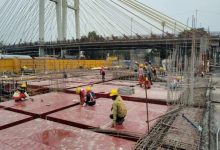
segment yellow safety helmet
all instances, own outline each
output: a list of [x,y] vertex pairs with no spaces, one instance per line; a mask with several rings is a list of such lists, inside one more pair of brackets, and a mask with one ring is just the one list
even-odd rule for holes
[[23,66],[23,69],[26,70],[28,68],[25,66]]
[[181,76],[177,76],[176,79],[176,80],[180,81],[182,77]]
[[142,68],[145,66],[142,64],[140,64],[139,67]]
[[119,95],[118,94],[118,90],[116,89],[112,89],[110,93],[111,98],[113,96]]
[[76,89],[76,94],[79,94],[81,90],[81,88],[79,87],[77,88]]
[[24,88],[28,87],[27,86],[26,83],[22,83],[21,87]]
[[89,91],[91,91],[91,86],[87,86],[86,89],[87,93]]

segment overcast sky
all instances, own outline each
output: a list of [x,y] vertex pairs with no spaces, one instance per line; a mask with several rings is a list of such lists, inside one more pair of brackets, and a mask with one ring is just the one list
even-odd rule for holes
[[[117,11],[118,6],[113,9],[113,5],[108,5],[112,2],[109,0],[80,0],[81,8],[80,15],[81,13],[80,22],[81,26],[80,28],[81,36],[86,35],[91,31],[96,31],[99,35],[108,36],[114,35],[118,36],[135,34],[144,35],[150,34],[151,32],[160,34],[161,32],[145,22],[139,19],[139,20],[127,12],[124,14]],[[4,41],[6,43],[16,43],[20,41],[36,41],[39,39],[38,34],[38,0],[0,0],[0,6],[1,10],[0,17],[0,41]],[[137,0],[155,9],[185,24],[192,25],[192,15],[195,15],[197,9],[197,28],[203,27],[212,31],[216,31],[220,32],[220,0]],[[49,2],[49,0],[44,0],[47,1],[45,17],[45,41],[52,41],[57,39],[56,17],[55,7],[54,3]],[[75,37],[75,19],[72,10],[68,10],[67,40]],[[73,5],[74,0],[68,0],[69,5]],[[3,6],[4,2],[7,2],[8,6],[7,7]],[[144,18],[144,20],[150,21],[150,18]],[[161,24],[158,24],[159,28],[162,28]],[[171,30],[169,33],[173,33]]]
[[187,20],[189,17],[189,25],[191,25],[192,15],[196,15],[196,10],[198,10],[197,17],[197,27],[203,27],[207,28],[209,27],[211,31],[220,31],[220,0],[138,0],[141,2],[165,14],[186,24],[187,24]]

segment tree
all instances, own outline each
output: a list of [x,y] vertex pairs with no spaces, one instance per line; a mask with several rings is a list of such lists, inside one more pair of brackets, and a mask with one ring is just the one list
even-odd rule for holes
[[90,32],[88,34],[88,39],[91,40],[98,40],[99,39],[99,35],[96,35],[98,34],[94,31]]

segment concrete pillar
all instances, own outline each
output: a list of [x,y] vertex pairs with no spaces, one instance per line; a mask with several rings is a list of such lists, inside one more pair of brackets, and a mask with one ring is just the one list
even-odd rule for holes
[[[45,16],[45,0],[39,0],[39,43],[42,44],[43,44],[44,40],[44,32]],[[39,57],[43,57],[44,55],[44,49],[43,47],[39,47]]]
[[62,38],[64,41],[66,39],[67,25],[67,0],[62,0],[62,24],[63,22],[62,29],[62,35],[63,33]]
[[76,33],[76,39],[80,39],[80,21],[79,16],[80,18],[79,13],[79,3],[80,5],[79,0],[74,0],[74,4],[75,14],[75,19]]
[[56,7],[56,13],[57,23],[57,27],[58,39],[60,42],[63,38],[61,37],[63,36],[62,31],[63,27],[62,29],[62,16],[61,18],[62,14],[62,11],[61,13],[62,7],[62,0],[57,0]]
[[39,57],[44,57],[45,56],[45,52],[43,47],[39,47]]
[[45,0],[39,0],[39,42],[44,42],[44,31],[45,17]]

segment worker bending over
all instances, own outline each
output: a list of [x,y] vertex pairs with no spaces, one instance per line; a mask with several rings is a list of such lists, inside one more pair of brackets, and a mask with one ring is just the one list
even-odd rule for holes
[[25,83],[23,83],[15,92],[13,95],[13,100],[14,98],[15,102],[18,102],[26,99],[26,98],[30,99],[30,98],[26,91],[26,87],[27,87]]
[[89,105],[87,106],[92,106],[96,104],[96,99],[95,101],[96,96],[95,98],[95,93],[92,91],[90,86],[87,86],[86,89],[86,93],[87,91],[86,96],[86,100],[84,104],[84,106]]
[[79,94],[80,98],[80,105],[83,105],[85,102],[86,95],[86,91],[82,88],[78,87],[76,90],[76,94]]
[[127,113],[127,109],[125,104],[124,103],[123,99],[122,99],[120,95],[119,97],[118,91],[117,89],[112,89],[110,93],[110,96],[114,102],[113,101],[112,108],[111,107],[112,115],[111,113],[110,118],[114,121],[112,122],[112,126],[113,128],[116,124],[121,125],[124,121],[125,116],[126,118]]

